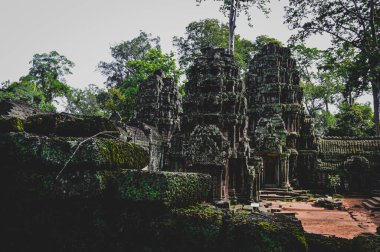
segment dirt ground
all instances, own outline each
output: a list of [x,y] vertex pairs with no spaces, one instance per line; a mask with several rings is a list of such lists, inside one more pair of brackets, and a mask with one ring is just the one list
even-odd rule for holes
[[333,210],[329,210],[318,207],[313,207],[311,202],[272,202],[272,207],[278,207],[282,209],[282,212],[294,212],[296,217],[301,221],[306,232],[327,235],[334,235],[338,237],[346,238],[350,239],[362,233],[375,233],[378,226],[380,226],[380,212],[371,213],[362,206],[361,204],[364,199],[360,198],[346,198],[341,200],[347,211]]

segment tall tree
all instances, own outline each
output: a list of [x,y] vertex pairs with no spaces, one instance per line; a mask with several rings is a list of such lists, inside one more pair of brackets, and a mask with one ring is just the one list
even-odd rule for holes
[[290,0],[289,5],[286,9],[286,23],[290,24],[290,28],[298,31],[296,39],[303,40],[314,34],[327,34],[331,36],[333,45],[340,49],[355,48],[360,56],[360,60],[361,66],[367,68],[356,73],[361,75],[359,79],[367,79],[372,88],[374,105],[374,119],[376,126],[376,133],[380,135],[380,46],[379,42],[380,30],[380,0],[329,0],[325,1],[313,0]]
[[101,101],[105,110],[111,113],[117,112],[121,115],[123,119],[128,120],[133,114],[136,96],[140,83],[146,79],[149,75],[153,74],[155,70],[162,69],[168,77],[173,77],[176,81],[182,73],[177,69],[173,53],[166,54],[162,52],[159,44],[160,38],[151,35],[141,31],[138,37],[123,42],[111,47],[111,54],[113,58],[113,62],[101,62],[97,65],[100,72],[107,77],[105,84],[108,89],[106,92],[102,92],[98,97]]
[[312,117],[316,117],[318,112],[322,110],[328,113],[330,113],[329,105],[337,103],[340,99],[345,81],[344,76],[338,73],[338,69],[337,62],[332,62],[332,55],[330,50],[320,50],[316,48],[311,48],[307,47],[303,44],[291,45],[293,53],[300,67],[301,79],[301,84],[304,90],[304,100],[305,106],[308,112]]
[[93,84],[89,84],[86,88],[82,89],[72,89],[70,93],[67,97],[67,104],[65,109],[68,113],[84,115],[89,116],[110,116],[102,109],[102,104],[99,100],[99,95],[107,91],[100,88]]
[[329,135],[340,136],[370,136],[374,134],[374,126],[373,119],[374,115],[369,104],[361,104],[357,103],[349,104],[346,102],[342,102],[339,106],[339,111],[336,115],[336,125],[334,129],[330,129]]
[[[219,10],[229,17],[229,27],[228,52],[232,55],[234,55],[235,49],[235,39],[234,41],[235,36],[236,22],[238,16],[243,12],[247,17],[250,26],[252,26],[251,21],[250,23],[252,17],[249,11],[252,7],[256,6],[260,10],[267,14],[269,13],[269,9],[267,5],[271,0],[214,0],[217,1],[223,2]],[[207,0],[196,0],[198,5],[202,2]]]
[[32,61],[30,62],[32,65],[26,78],[32,82],[36,83],[36,88],[43,92],[46,99],[46,102],[51,103],[56,97],[68,95],[70,89],[65,80],[65,75],[72,74],[71,69],[75,66],[73,62],[69,60],[64,56],[55,51],[49,52],[51,53],[35,54],[33,57]]
[[45,94],[39,89],[37,87],[36,83],[30,81],[30,78],[26,77],[22,77],[19,81],[11,83],[10,81],[0,84],[0,101],[6,101],[4,100],[13,101],[19,101],[24,102],[36,107],[45,112],[51,112],[55,111],[54,105],[46,102]]
[[128,63],[132,60],[139,60],[143,59],[150,49],[154,48],[158,49],[161,47],[159,46],[160,38],[158,37],[154,37],[150,34],[140,31],[139,36],[128,41],[124,41],[111,47],[111,55],[114,61],[108,62],[101,61],[98,65],[99,71],[108,78],[105,83],[107,87],[117,87],[125,82],[126,79],[130,78],[130,76],[134,74],[134,68],[128,67]]
[[[216,19],[207,19],[198,21],[192,22],[186,27],[185,37],[173,37],[173,45],[177,48],[179,57],[179,63],[182,69],[186,69],[197,57],[201,55],[201,48],[208,47],[218,47],[228,49],[228,38],[229,34],[228,25],[220,22]],[[271,42],[277,43],[283,45],[280,41],[265,35],[258,36],[254,42],[252,42],[246,39],[242,38],[237,34],[235,37],[235,52],[234,56],[242,70],[248,70],[248,65],[253,55],[261,50],[262,46]]]

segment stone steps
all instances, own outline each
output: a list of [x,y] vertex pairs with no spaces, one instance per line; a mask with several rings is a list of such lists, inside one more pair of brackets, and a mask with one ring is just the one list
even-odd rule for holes
[[269,188],[267,187],[260,190],[260,199],[263,200],[282,200],[287,201],[299,198],[303,198],[307,197],[306,195],[306,191],[300,190],[290,190],[282,188]]
[[379,196],[380,198],[380,189],[376,189],[371,191],[371,195],[375,196]]
[[287,195],[270,194],[261,194],[260,197],[261,200],[290,200],[294,199],[294,197]]
[[373,211],[380,211],[380,197],[373,197],[363,201],[362,205],[368,210]]

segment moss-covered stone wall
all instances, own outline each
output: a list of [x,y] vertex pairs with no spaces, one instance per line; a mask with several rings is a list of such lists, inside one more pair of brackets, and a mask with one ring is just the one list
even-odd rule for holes
[[7,163],[13,166],[24,167],[47,168],[51,170],[61,170],[67,162],[67,169],[79,169],[83,170],[88,169],[96,170],[103,169],[141,169],[149,164],[149,155],[147,151],[137,145],[119,140],[110,138],[92,138],[92,139],[73,137],[39,136],[23,132],[17,133],[0,134],[0,157],[3,163]]

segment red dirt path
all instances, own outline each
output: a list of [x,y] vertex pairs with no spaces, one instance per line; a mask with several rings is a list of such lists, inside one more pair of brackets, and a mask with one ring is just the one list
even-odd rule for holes
[[272,207],[278,207],[282,208],[282,212],[295,212],[297,217],[301,222],[306,232],[327,235],[334,235],[338,237],[346,238],[350,239],[362,233],[375,233],[378,226],[380,226],[380,212],[371,213],[361,205],[363,199],[345,198],[347,199],[342,199],[343,204],[346,208],[346,211],[333,210],[328,210],[318,207],[313,207],[311,202],[272,202]]

